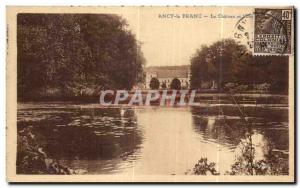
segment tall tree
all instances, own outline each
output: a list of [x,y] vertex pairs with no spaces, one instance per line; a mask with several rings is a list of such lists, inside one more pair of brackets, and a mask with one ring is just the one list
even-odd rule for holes
[[201,81],[215,81],[219,84],[219,88],[221,88],[227,83],[245,84],[252,86],[258,84],[266,83],[271,85],[271,91],[278,93],[287,93],[288,83],[288,57],[258,56],[253,56],[251,52],[244,46],[237,43],[231,39],[223,39],[225,40],[218,41],[209,46],[203,46],[197,50],[195,54],[191,59],[191,88],[201,88]]
[[119,16],[115,15],[95,14],[18,14],[17,39],[18,57],[18,95],[31,95],[32,91],[41,90],[48,88],[54,88],[60,91],[64,95],[74,89],[78,89],[86,87],[104,87],[114,89],[129,89],[139,82],[143,81],[144,76],[143,69],[145,61],[141,48],[141,44],[136,40],[134,34],[128,29],[126,21]]

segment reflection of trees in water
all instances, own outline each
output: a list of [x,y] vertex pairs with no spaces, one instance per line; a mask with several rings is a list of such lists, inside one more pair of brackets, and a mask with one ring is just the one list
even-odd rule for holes
[[[51,156],[57,159],[69,159],[67,160],[82,159],[110,159],[118,157],[126,158],[129,156],[134,157],[134,153],[139,149],[142,141],[142,135],[137,125],[134,111],[129,108],[123,110],[123,112],[117,108],[106,108],[104,109],[95,108],[91,109],[68,109],[73,113],[64,114],[60,121],[48,119],[43,121],[34,123],[33,131],[38,134],[45,143],[45,151]],[[18,129],[20,130],[22,126],[28,125],[31,123],[18,122]]]
[[[265,159],[266,155],[268,155],[268,154],[271,149],[271,145],[272,145],[266,137],[262,134],[256,131],[253,131],[252,140],[252,146],[255,152],[254,159],[255,160],[261,160]],[[243,148],[244,148],[248,141],[247,138],[242,138],[244,139],[241,139],[235,151],[237,155],[241,155],[241,152]]]
[[[223,107],[213,106],[215,107],[196,108],[192,108],[193,121],[193,125],[196,131],[203,135],[204,139],[212,139],[217,141],[221,144],[228,144],[234,147],[238,145],[245,136],[247,129],[244,121],[239,117],[239,113],[236,107],[232,106],[221,106]],[[288,139],[288,134],[285,138],[281,136],[282,139],[278,140],[273,136],[278,134],[277,130],[268,129],[272,126],[269,121],[277,122],[286,121],[287,117],[286,112],[281,110],[276,109],[272,110],[265,108],[246,107],[242,107],[242,110],[247,113],[251,117],[246,117],[247,121],[251,122],[252,129],[256,131],[255,135],[256,134],[260,134],[267,139],[270,145],[274,142],[276,147],[282,145],[289,146],[286,143]]]
[[[265,127],[257,127],[257,131],[264,135],[266,139],[268,139],[272,145],[271,147],[278,150],[284,151],[288,151],[289,149],[289,138],[288,127],[287,123],[285,126],[283,123],[279,122],[274,122],[276,123],[271,123]],[[273,147],[277,146],[276,147],[276,148]]]
[[[234,114],[234,109],[230,111],[229,107],[221,112],[222,109],[218,106],[219,110],[215,109],[202,108],[198,107],[194,107],[191,109],[193,120],[193,126],[195,131],[202,135],[204,139],[217,141],[220,145],[230,145],[234,148],[240,145],[244,138],[247,131],[245,127],[245,123],[239,117],[238,113]],[[248,121],[252,122],[253,136],[253,144],[256,148],[257,152],[267,154],[270,149],[288,150],[288,128],[280,125],[280,131],[275,126],[281,123],[280,121],[282,120],[286,121],[284,117],[286,116],[285,112],[281,112],[281,115],[277,116],[273,116],[273,119],[270,119],[270,115],[279,114],[277,110],[273,113],[269,108],[270,114],[265,118],[261,118],[261,112],[266,110],[259,109],[256,116],[252,117],[248,117]],[[255,115],[253,111],[251,114],[252,108],[248,109],[244,108],[252,115]],[[269,122],[272,120],[276,125]],[[209,111],[208,115],[205,114]]]
[[[201,108],[192,108],[193,122],[194,127],[197,132],[203,135],[204,139],[209,140],[215,140],[222,145],[230,144],[235,148],[236,156],[237,157],[232,167],[231,171],[226,173],[233,175],[242,174],[251,175],[260,174],[264,175],[269,174],[269,175],[288,174],[288,156],[282,152],[278,152],[283,145],[288,151],[288,144],[286,145],[288,138],[288,134],[276,141],[275,141],[279,131],[275,128],[280,124],[280,129],[286,133],[288,132],[288,128],[284,126],[284,123],[280,122],[281,120],[286,121],[286,112],[284,112],[279,116],[271,118],[278,110],[274,113],[271,109],[267,109],[271,112],[265,116],[261,116],[260,111],[265,113],[266,108],[260,109],[254,109],[254,112],[246,108],[252,116],[250,117],[245,115],[242,110],[239,114],[233,115],[231,110],[228,117],[228,108],[225,114],[223,107],[218,107],[219,111],[214,110],[214,114],[212,109],[205,111],[210,111],[210,115],[204,115]],[[255,111],[258,115],[254,114]]]
[[196,132],[200,133],[203,137],[205,139],[210,139],[217,140],[219,144],[224,144],[237,145],[244,136],[245,135],[245,131],[246,130],[242,129],[241,130],[242,122],[237,119],[227,119],[225,124],[225,122],[224,118],[223,118],[217,114],[211,114],[208,116],[204,114],[201,113],[202,109],[203,108],[192,108],[193,126]]

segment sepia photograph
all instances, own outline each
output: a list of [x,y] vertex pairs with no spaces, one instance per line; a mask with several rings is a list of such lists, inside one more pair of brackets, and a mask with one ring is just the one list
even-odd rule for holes
[[9,182],[246,182],[295,182],[294,91],[294,7],[288,7],[185,7],[25,7],[9,6],[7,10],[7,123],[6,127],[7,139],[7,178]]

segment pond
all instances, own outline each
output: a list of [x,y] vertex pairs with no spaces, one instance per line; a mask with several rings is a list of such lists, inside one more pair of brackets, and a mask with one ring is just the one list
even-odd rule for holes
[[[192,107],[160,107],[156,106],[140,107],[128,107],[124,106],[112,107],[104,107],[97,104],[48,103],[18,103],[18,132],[30,125],[48,155],[73,168],[86,170],[87,174],[124,174],[155,175],[179,175],[184,174],[191,169],[201,157],[205,157],[210,161],[216,163],[216,167],[219,172],[224,173],[230,169],[240,151],[241,141],[245,138],[246,128],[240,117],[240,111],[236,105],[228,104],[204,104]],[[255,160],[263,159],[270,149],[280,154],[284,159],[288,160],[289,147],[288,128],[288,106],[280,104],[260,104],[256,105],[240,104],[240,107],[253,128],[253,142],[255,149]]]

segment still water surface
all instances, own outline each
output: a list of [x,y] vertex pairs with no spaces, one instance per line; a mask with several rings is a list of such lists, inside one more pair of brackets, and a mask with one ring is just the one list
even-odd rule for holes
[[[38,133],[40,141],[49,155],[59,160],[64,164],[77,169],[84,169],[89,174],[121,174],[158,175],[183,174],[193,167],[201,157],[207,157],[210,162],[216,162],[217,170],[222,173],[229,170],[235,159],[240,153],[241,140],[245,138],[246,128],[239,116],[239,111],[235,105],[204,105],[196,107],[182,107],[178,108],[172,107],[102,107],[96,104],[46,103],[19,103],[18,108],[18,132],[27,126],[33,126],[34,131]],[[247,116],[247,120],[252,123],[254,131],[253,140],[256,152],[255,157],[256,161],[262,159],[269,149],[282,154],[288,159],[288,108],[283,105],[241,105],[244,112]]]

